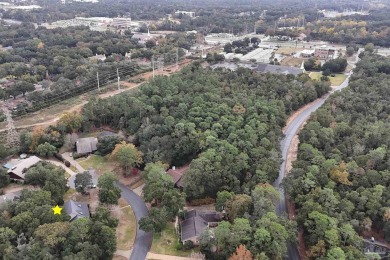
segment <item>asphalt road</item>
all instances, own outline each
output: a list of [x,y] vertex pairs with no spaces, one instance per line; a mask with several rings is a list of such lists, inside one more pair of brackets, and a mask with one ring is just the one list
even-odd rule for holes
[[[146,256],[151,247],[152,243],[152,233],[147,233],[140,229],[138,225],[137,226],[137,232],[135,241],[131,255],[129,259],[132,260],[142,260],[146,259]],[[136,194],[127,187],[120,183],[116,183],[117,187],[121,189],[122,193],[122,197],[130,204],[134,212],[137,223],[138,223],[141,218],[148,215],[148,210],[143,200]]]
[[[276,213],[279,215],[287,215],[287,206],[286,199],[283,187],[281,185],[283,179],[286,175],[286,171],[285,171],[288,152],[293,138],[298,132],[299,128],[305,123],[313,112],[323,105],[326,100],[331,94],[344,88],[348,86],[350,77],[353,72],[351,71],[348,76],[346,80],[338,87],[331,91],[330,93],[319,99],[300,113],[286,128],[284,132],[285,137],[280,143],[281,147],[283,163],[281,164],[278,177],[272,185],[279,191],[280,195],[280,200],[276,208]],[[292,243],[287,243],[288,255],[288,259],[293,260],[300,260],[298,249],[296,245]],[[355,66],[359,59],[357,58],[355,62],[351,65]],[[358,55],[362,50],[360,48]]]

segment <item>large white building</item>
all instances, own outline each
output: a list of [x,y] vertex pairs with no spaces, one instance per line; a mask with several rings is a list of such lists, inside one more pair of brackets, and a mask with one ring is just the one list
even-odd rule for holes
[[181,14],[183,15],[187,15],[193,18],[194,16],[195,18],[195,12],[183,11],[182,11],[179,10],[174,13],[177,15]]
[[132,27],[132,23],[131,18],[113,18],[113,20],[111,24],[111,26],[116,28],[119,29],[127,29]]

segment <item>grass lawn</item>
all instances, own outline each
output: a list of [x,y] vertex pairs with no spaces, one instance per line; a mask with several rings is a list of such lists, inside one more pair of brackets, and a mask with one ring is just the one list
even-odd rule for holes
[[[136,234],[136,221],[135,216],[131,207],[122,208],[119,212],[114,212],[118,219],[119,219],[119,223],[116,231],[117,249],[122,250],[130,250],[130,249],[134,242]],[[119,201],[119,207],[124,207],[129,205],[122,197]]]
[[196,248],[188,251],[176,250],[175,247],[176,244],[179,243],[178,239],[178,235],[176,233],[173,223],[168,223],[167,227],[160,233],[162,234],[156,233],[153,234],[153,240],[151,250],[152,253],[161,254],[172,255],[176,256],[189,257],[193,251],[198,251],[200,250]]
[[64,201],[66,201],[70,199],[75,192],[76,194],[76,190],[71,188],[64,194]]
[[303,50],[302,48],[288,47],[280,47],[279,49],[275,51],[276,54],[291,55],[289,54],[296,53]]
[[[342,74],[336,74],[335,77],[329,76],[330,81],[332,86],[339,86],[347,77],[346,75]],[[315,80],[320,80],[322,73],[320,72],[311,72],[310,75],[311,78]]]
[[104,173],[113,171],[115,167],[115,165],[109,161],[107,157],[105,157],[97,155],[92,155],[86,159],[84,158],[77,159],[78,163],[85,169],[94,168],[97,172],[99,175]]

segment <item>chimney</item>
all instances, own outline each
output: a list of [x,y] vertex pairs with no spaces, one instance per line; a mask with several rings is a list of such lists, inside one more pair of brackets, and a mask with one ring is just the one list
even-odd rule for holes
[[175,170],[177,168],[174,166],[172,166],[172,169]]

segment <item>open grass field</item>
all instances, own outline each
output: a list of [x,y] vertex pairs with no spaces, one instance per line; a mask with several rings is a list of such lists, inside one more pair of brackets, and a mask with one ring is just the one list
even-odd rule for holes
[[134,242],[136,234],[136,221],[134,213],[131,207],[125,207],[129,205],[122,197],[119,201],[119,208],[123,209],[113,211],[113,215],[118,218],[119,222],[116,232],[117,249],[122,250],[130,250]]
[[281,65],[294,67],[299,67],[297,68],[301,67],[301,65],[303,61],[303,59],[301,58],[289,57],[284,58],[281,62],[280,61]]
[[87,158],[81,158],[77,159],[77,162],[85,169],[93,168],[97,171],[98,175],[100,175],[107,172],[111,172],[115,169],[115,165],[111,162],[109,160],[107,156],[91,155]]
[[289,55],[294,54],[292,53],[296,53],[303,50],[303,48],[287,47],[280,47],[279,49],[275,51],[276,54]]
[[192,254],[191,253],[195,251],[197,252],[200,251],[196,248],[193,249],[188,251],[176,250],[175,245],[180,242],[178,240],[179,238],[175,231],[174,224],[172,223],[168,223],[167,227],[160,233],[162,234],[156,233],[153,234],[153,241],[152,246],[150,251],[153,253],[160,254],[171,255],[175,256],[188,257]]
[[[347,77],[346,75],[342,74],[336,74],[335,77],[329,76],[330,81],[332,86],[339,86]],[[320,72],[312,72],[308,75],[313,79],[318,80],[320,80],[322,73]]]

